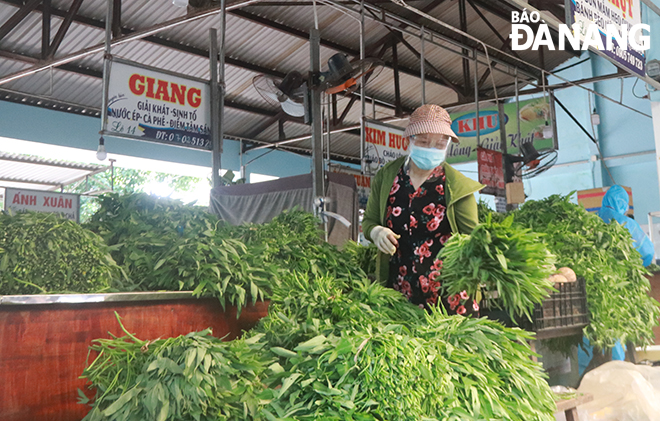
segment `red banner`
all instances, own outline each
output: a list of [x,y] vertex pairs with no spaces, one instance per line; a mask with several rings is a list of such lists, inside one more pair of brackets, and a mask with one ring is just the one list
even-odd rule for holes
[[504,192],[505,186],[502,161],[502,153],[496,151],[483,148],[477,148],[478,174],[479,182],[487,186],[481,190],[482,194],[500,195]]

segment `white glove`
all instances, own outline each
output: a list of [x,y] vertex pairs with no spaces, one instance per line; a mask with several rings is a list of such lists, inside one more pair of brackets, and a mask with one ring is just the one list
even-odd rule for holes
[[371,232],[371,236],[375,244],[379,250],[386,254],[392,255],[396,252],[396,248],[398,245],[397,239],[401,237],[388,228],[381,226],[375,226]]

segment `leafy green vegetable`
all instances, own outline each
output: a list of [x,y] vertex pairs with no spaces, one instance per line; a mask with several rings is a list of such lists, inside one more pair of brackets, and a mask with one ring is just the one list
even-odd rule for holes
[[578,277],[584,277],[587,285],[587,299],[591,322],[584,330],[585,335],[595,347],[603,350],[613,347],[617,341],[642,346],[653,342],[653,327],[657,325],[660,312],[657,302],[648,295],[650,285],[639,253],[634,249],[631,235],[627,229],[615,222],[608,224],[596,215],[588,212],[580,206],[570,202],[570,196],[553,195],[543,200],[526,202],[514,216],[517,222],[545,235],[541,238],[551,252],[557,256],[558,265],[572,268]]
[[454,235],[446,244],[438,256],[443,262],[441,275],[443,287],[448,294],[453,295],[466,291],[470,297],[474,297],[479,301],[484,291],[496,291],[504,309],[508,311],[511,317],[526,315],[530,319],[535,304],[542,302],[553,289],[552,283],[546,279],[552,272],[554,257],[541,240],[541,235],[513,224],[513,217],[509,216],[501,223],[494,222],[489,215],[484,223],[477,226],[470,235]]
[[52,214],[27,212],[14,215],[0,212],[0,295],[10,295],[67,292],[97,292],[106,291],[120,279],[120,271],[110,255],[109,250],[100,237],[76,223]]
[[189,334],[175,338],[142,341],[124,330],[126,335],[119,338],[95,340],[90,350],[98,353],[97,357],[84,371],[82,377],[93,383],[98,390],[91,410],[83,420],[88,421],[117,420],[135,421],[150,420],[235,420],[255,417],[262,402],[258,395],[265,389],[262,379],[268,367],[274,360],[259,350],[263,347],[257,336],[248,341],[240,339],[225,343],[210,335],[210,330]]
[[363,270],[368,276],[375,278],[377,262],[377,255],[378,249],[375,245],[371,244],[367,246],[363,246],[358,243],[353,241],[349,241],[343,246],[344,251],[349,254],[352,263]]

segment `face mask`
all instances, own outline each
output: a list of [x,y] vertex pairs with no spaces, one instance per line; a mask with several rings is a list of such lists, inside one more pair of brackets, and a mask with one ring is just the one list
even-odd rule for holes
[[410,148],[410,157],[417,166],[418,167],[423,170],[430,170],[438,166],[445,160],[447,148],[443,149],[431,148],[417,147],[411,142],[409,146]]

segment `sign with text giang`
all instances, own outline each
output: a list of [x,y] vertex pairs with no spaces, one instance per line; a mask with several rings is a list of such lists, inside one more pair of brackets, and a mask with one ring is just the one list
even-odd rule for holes
[[108,96],[108,123],[106,129],[106,134],[202,149],[211,149],[210,130],[210,89],[208,84],[200,80],[192,79],[160,71],[144,66],[131,64],[121,60],[113,59],[111,67]]
[[408,141],[403,138],[404,129],[399,127],[370,120],[366,120],[365,127],[365,149],[364,153],[365,165],[365,172],[369,175],[374,175],[383,165],[400,157],[408,154]]
[[79,220],[80,196],[76,194],[60,193],[56,192],[11,188],[5,188],[4,210],[9,210],[15,213],[30,211],[46,213],[54,213],[71,220],[78,222]]
[[[477,121],[476,111],[466,111],[449,114],[452,120],[452,129],[459,139],[459,143],[450,143],[447,152],[447,162],[453,164],[477,160],[477,148],[481,147],[487,149],[501,151],[500,119],[497,106],[479,109],[479,116]],[[504,104],[504,116],[507,141],[507,154],[518,154],[520,150],[520,143],[532,142],[537,151],[556,149],[555,137],[544,138],[543,130],[546,125],[553,125],[551,105],[547,98],[542,98],[520,101],[518,116],[515,102]],[[477,144],[477,127],[480,128],[479,144]],[[518,136],[518,119],[520,123],[520,136]]]

